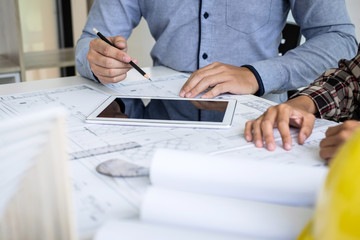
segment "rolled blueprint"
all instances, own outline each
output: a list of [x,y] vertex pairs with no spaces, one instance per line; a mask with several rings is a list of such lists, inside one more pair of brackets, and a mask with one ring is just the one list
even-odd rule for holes
[[328,171],[327,167],[321,166],[307,166],[294,164],[290,165],[286,164],[261,162],[249,159],[245,159],[241,156],[238,158],[227,158],[219,156],[212,156],[200,153],[189,152],[165,149],[158,149],[153,158],[150,170],[150,178],[152,185],[177,190],[222,196],[251,200],[297,206],[311,206],[314,204],[318,190],[322,185]]

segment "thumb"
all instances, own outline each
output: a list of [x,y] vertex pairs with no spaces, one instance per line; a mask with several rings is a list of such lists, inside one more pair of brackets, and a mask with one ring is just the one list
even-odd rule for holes
[[115,36],[114,38],[113,36],[111,40],[114,45],[119,49],[126,52],[127,50],[127,43],[126,39],[122,36]]

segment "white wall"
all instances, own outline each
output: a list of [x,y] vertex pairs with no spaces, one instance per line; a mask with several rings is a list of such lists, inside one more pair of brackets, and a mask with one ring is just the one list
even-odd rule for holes
[[[57,37],[56,10],[54,1],[34,0],[29,1],[27,0],[19,0],[20,19],[23,42],[23,46],[24,52],[40,51],[47,50],[53,50],[57,49]],[[59,76],[59,68],[47,68],[45,69],[30,70],[26,71],[26,80],[28,81],[40,79],[54,78]]]
[[87,18],[88,11],[87,10],[88,6],[87,5],[87,1],[83,0],[71,0],[71,10],[72,14],[73,30],[73,41],[75,45],[77,41],[80,37]]
[[150,56],[150,52],[155,42],[150,33],[146,22],[143,18],[140,23],[134,30],[128,41],[128,51],[129,55],[138,60],[138,65],[141,67],[146,67],[154,65]]

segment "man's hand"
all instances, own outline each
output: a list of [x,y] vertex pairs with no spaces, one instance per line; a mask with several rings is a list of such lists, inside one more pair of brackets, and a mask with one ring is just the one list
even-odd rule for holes
[[351,120],[347,120],[349,121],[345,121],[343,124],[333,127],[329,127],[327,131],[326,132],[326,137],[320,143],[320,157],[324,159],[325,160],[331,160],[334,156],[337,151],[352,135],[355,131],[355,129],[359,127],[360,125],[359,121]]
[[300,96],[283,103],[269,108],[265,113],[255,120],[249,121],[246,123],[245,130],[245,139],[249,142],[254,141],[256,147],[264,147],[264,140],[267,149],[271,151],[275,150],[276,144],[274,139],[273,128],[277,127],[280,133],[282,140],[284,149],[289,151],[292,147],[292,139],[290,133],[290,126],[300,128],[298,139],[299,144],[303,144],[310,135],[314,126],[315,118],[314,114],[317,110],[315,105],[311,98],[304,96]]
[[[130,56],[126,53],[127,49],[127,43],[125,38],[121,36],[114,37],[109,37],[108,40],[114,44],[117,48],[110,45],[102,40],[98,38],[94,39],[90,42],[90,48],[87,57],[90,67],[92,71],[100,81],[105,84],[110,83],[115,83],[125,79],[127,72],[131,69],[131,65],[128,64],[132,60]],[[132,61],[136,63],[136,59]]]
[[243,67],[238,67],[221,63],[216,62],[209,65],[194,72],[187,81],[182,88],[179,95],[182,97],[191,98],[196,97],[200,93],[204,91],[210,87],[213,87],[207,92],[200,98],[212,98],[219,95],[223,93],[244,94],[253,94],[257,92],[259,88],[257,81],[255,77],[251,71],[247,68]]

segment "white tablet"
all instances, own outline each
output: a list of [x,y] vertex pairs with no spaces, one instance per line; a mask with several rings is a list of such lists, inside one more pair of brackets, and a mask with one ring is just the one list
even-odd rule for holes
[[231,126],[232,121],[236,105],[236,100],[232,99],[206,99],[184,98],[170,98],[148,97],[112,96],[111,96],[98,107],[87,117],[86,122],[89,123],[110,124],[129,125],[157,126],[178,127],[220,128],[226,128]]

